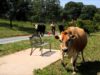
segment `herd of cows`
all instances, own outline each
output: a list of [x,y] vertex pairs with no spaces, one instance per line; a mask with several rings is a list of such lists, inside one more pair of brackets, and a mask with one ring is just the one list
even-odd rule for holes
[[[75,74],[77,69],[76,68],[76,63],[79,53],[81,53],[82,59],[84,63],[85,60],[84,59],[83,52],[85,47],[86,47],[88,39],[87,41],[87,34],[84,29],[77,27],[71,26],[65,29],[64,30],[64,26],[63,25],[59,25],[59,27],[58,27],[61,34],[59,35],[54,35],[56,39],[57,39],[61,42],[60,45],[61,51],[62,55],[61,53],[62,57],[61,55],[62,59],[61,57],[62,63],[62,65],[65,66],[64,61],[64,56],[67,55],[69,59],[70,57],[71,61],[71,62],[73,66],[72,65],[73,70],[73,74]],[[45,32],[45,28],[46,28],[44,24],[39,24],[36,31],[37,31],[37,34],[41,34],[43,36]]]
[[[35,25],[35,29],[37,34],[41,35],[42,36],[44,35],[46,29],[46,27],[44,23],[40,23]],[[64,25],[58,25],[59,31],[62,32],[64,30]],[[51,31],[52,32],[52,31]],[[53,34],[53,33],[52,33]]]

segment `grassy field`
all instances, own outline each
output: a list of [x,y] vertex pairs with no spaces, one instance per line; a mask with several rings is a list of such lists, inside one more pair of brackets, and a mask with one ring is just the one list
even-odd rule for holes
[[2,56],[6,55],[20,51],[25,49],[30,48],[30,44],[29,41],[19,41],[21,42],[17,42],[8,44],[0,44],[0,56]]
[[[34,32],[34,28],[30,22],[25,22],[19,21],[20,22],[16,21],[11,22],[13,23],[13,28],[10,28],[9,21],[10,20],[0,19],[0,38],[7,37],[15,36],[26,35],[32,34]],[[1,34],[2,34],[2,35],[1,36]]]
[[[81,58],[80,55],[77,61],[77,67],[78,71],[76,75],[100,75],[100,34],[98,34],[99,32],[98,33],[94,33],[90,36],[89,37],[87,47],[86,46],[84,54],[86,62],[84,63],[81,62]],[[36,70],[34,71],[35,75],[72,75],[72,71],[71,67],[72,65],[71,64],[67,64],[67,66],[65,68],[61,65],[60,60],[56,62],[41,70],[41,69]],[[66,61],[69,62],[70,62],[68,58]]]

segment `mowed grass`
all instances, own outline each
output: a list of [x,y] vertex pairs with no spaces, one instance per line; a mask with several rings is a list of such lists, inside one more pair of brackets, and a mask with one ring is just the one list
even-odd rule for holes
[[[80,54],[77,61],[77,67],[78,71],[76,75],[100,75],[100,34],[98,34],[99,32],[98,33],[94,33],[88,37],[88,42],[87,46],[84,51],[85,63],[80,62],[82,61]],[[40,69],[33,71],[34,73],[34,75],[72,75],[72,67],[71,69],[72,65],[68,62],[70,62],[70,60],[66,58],[65,61],[68,63],[66,67],[64,67],[61,65],[61,61],[60,60],[52,64],[41,70],[42,69]]]
[[[4,19],[0,19],[0,38],[8,37],[19,36],[32,34],[34,31],[34,27],[31,22],[15,21],[12,22],[13,26],[13,28],[10,28],[10,24],[9,26],[10,22],[11,21]],[[2,35],[1,36],[1,34],[2,34]]]
[[30,42],[28,41],[19,41],[21,42],[17,42],[8,44],[0,44],[0,56],[2,56],[14,53],[25,49],[30,48]]

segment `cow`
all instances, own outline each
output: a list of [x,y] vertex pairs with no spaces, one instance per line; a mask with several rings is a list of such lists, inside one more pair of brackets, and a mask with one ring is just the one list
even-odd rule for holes
[[64,26],[65,25],[61,24],[58,26],[60,33],[63,31],[64,31]]
[[39,35],[44,36],[45,31],[46,27],[43,23],[40,23],[35,25],[36,33]]
[[81,53],[83,62],[85,62],[83,54],[83,51],[87,44],[87,35],[84,30],[84,29],[77,27],[72,26],[70,27],[69,27],[65,30],[63,32],[62,31],[60,36],[56,35],[55,36],[56,39],[60,39],[58,40],[62,43],[60,45],[61,49],[62,57],[61,61],[62,59],[62,64],[64,64],[64,60],[63,62],[65,54],[67,54],[68,58],[71,58],[71,62],[73,66],[72,69],[73,67],[73,74],[75,74],[77,69],[76,68],[76,61],[79,54],[80,53]]

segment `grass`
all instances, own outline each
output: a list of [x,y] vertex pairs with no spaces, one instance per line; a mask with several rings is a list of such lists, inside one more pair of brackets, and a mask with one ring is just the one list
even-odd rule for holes
[[30,22],[26,22],[18,21],[20,22],[16,21],[13,21],[13,28],[10,28],[9,24],[9,20],[1,19],[0,20],[0,34],[3,34],[1,35],[0,36],[0,38],[9,37],[15,36],[26,35],[32,34],[34,31],[34,29],[31,23]]
[[[85,49],[84,54],[86,62],[84,63],[81,62],[81,58],[80,55],[77,61],[77,67],[78,71],[76,75],[100,75],[100,35],[92,34],[93,35],[89,36],[87,47]],[[71,70],[72,65],[68,63],[68,65],[64,68],[61,64],[60,60],[52,64],[41,70],[41,69],[36,70],[34,71],[34,75],[72,75],[72,68]],[[69,62],[69,59],[66,59],[67,62]]]
[[21,42],[17,42],[8,44],[0,44],[0,56],[2,56],[6,55],[20,51],[25,49],[30,48],[30,44],[29,41],[19,41]]

